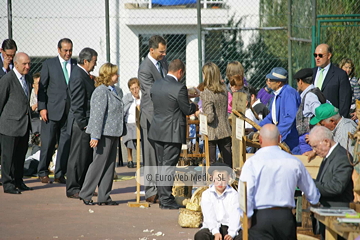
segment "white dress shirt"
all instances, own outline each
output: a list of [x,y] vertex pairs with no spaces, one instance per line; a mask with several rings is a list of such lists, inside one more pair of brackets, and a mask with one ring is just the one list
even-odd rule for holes
[[307,199],[311,204],[318,204],[320,196],[319,190],[316,187],[314,181],[309,174],[305,167],[300,160],[290,154],[283,151],[277,146],[269,146],[267,147],[263,147],[256,152],[255,155],[248,159],[243,166],[240,177],[240,181],[247,182],[247,214],[249,218],[254,214],[254,209],[265,209],[275,207],[283,207],[294,208],[295,206],[294,193],[297,186],[304,192]]
[[224,225],[228,226],[228,234],[233,238],[236,236],[240,228],[240,216],[239,197],[238,193],[232,187],[228,185],[224,192],[220,196],[216,191],[213,183],[207,190],[203,192],[201,200],[201,207],[203,215],[203,224],[202,228],[208,228],[213,235],[219,232],[220,226]]

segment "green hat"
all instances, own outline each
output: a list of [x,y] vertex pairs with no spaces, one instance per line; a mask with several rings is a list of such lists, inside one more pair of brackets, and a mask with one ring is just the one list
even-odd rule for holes
[[325,104],[322,104],[318,107],[315,110],[315,116],[310,120],[310,124],[313,125],[314,125],[323,120],[331,117],[337,114],[338,114],[338,109],[332,105],[328,103],[323,103]]

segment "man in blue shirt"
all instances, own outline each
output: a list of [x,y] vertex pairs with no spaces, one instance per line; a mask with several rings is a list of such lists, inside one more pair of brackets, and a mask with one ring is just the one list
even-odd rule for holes
[[249,239],[266,239],[289,240],[296,239],[296,222],[292,210],[295,206],[294,194],[297,186],[303,191],[309,202],[314,205],[318,204],[320,198],[320,194],[307,170],[300,160],[279,148],[278,144],[281,138],[277,127],[273,124],[266,124],[261,128],[259,140],[261,147],[254,155],[246,161],[242,169],[240,177],[240,181],[247,183],[247,215],[249,218]]
[[259,125],[262,127],[266,124],[271,123],[277,126],[281,135],[281,142],[285,142],[291,150],[298,145],[298,133],[296,129],[296,113],[301,102],[300,97],[297,91],[293,88],[287,84],[288,74],[285,68],[277,67],[272,69],[270,73],[266,75],[266,82],[267,86],[273,90],[275,95],[270,105],[270,112]]

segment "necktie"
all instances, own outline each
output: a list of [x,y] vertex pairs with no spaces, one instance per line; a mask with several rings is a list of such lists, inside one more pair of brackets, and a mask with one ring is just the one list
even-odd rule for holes
[[21,81],[22,87],[26,96],[28,97],[28,87],[25,80],[24,76],[23,75],[20,79]]
[[327,158],[324,158],[322,162],[321,163],[318,173],[316,180],[318,181],[319,180],[321,175],[326,162]]
[[324,68],[322,68],[321,70],[320,68],[319,78],[318,76],[316,87],[317,87],[321,90],[324,78],[323,76]]
[[113,92],[117,95],[118,95],[116,90],[115,87],[112,87]]
[[157,64],[158,70],[163,78],[164,78],[164,76],[162,66],[160,62],[158,60]]
[[276,126],[278,124],[276,114],[276,101],[277,95],[274,95],[274,97],[272,107],[271,113],[272,115],[271,114],[273,122]]
[[66,67],[67,63],[65,60],[63,63],[63,71],[66,82],[68,85],[69,79],[69,77],[68,72]]

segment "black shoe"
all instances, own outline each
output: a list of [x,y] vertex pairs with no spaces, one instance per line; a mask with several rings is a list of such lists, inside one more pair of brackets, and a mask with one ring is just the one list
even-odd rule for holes
[[130,168],[135,168],[133,161],[128,161],[127,163],[127,167]]
[[11,188],[7,190],[4,190],[4,193],[15,194],[21,194],[21,191],[15,188]]
[[33,190],[33,188],[26,186],[24,182],[20,183],[22,184],[16,186],[18,189],[24,191]]
[[82,199],[84,204],[87,205],[97,205],[92,201],[94,200],[88,200]]
[[159,205],[161,209],[178,209],[182,207],[180,206],[174,201],[175,202],[170,202],[165,204],[161,204],[161,201]]
[[118,205],[120,204],[114,201],[109,201],[107,202],[98,202],[98,204],[99,206],[104,205]]

